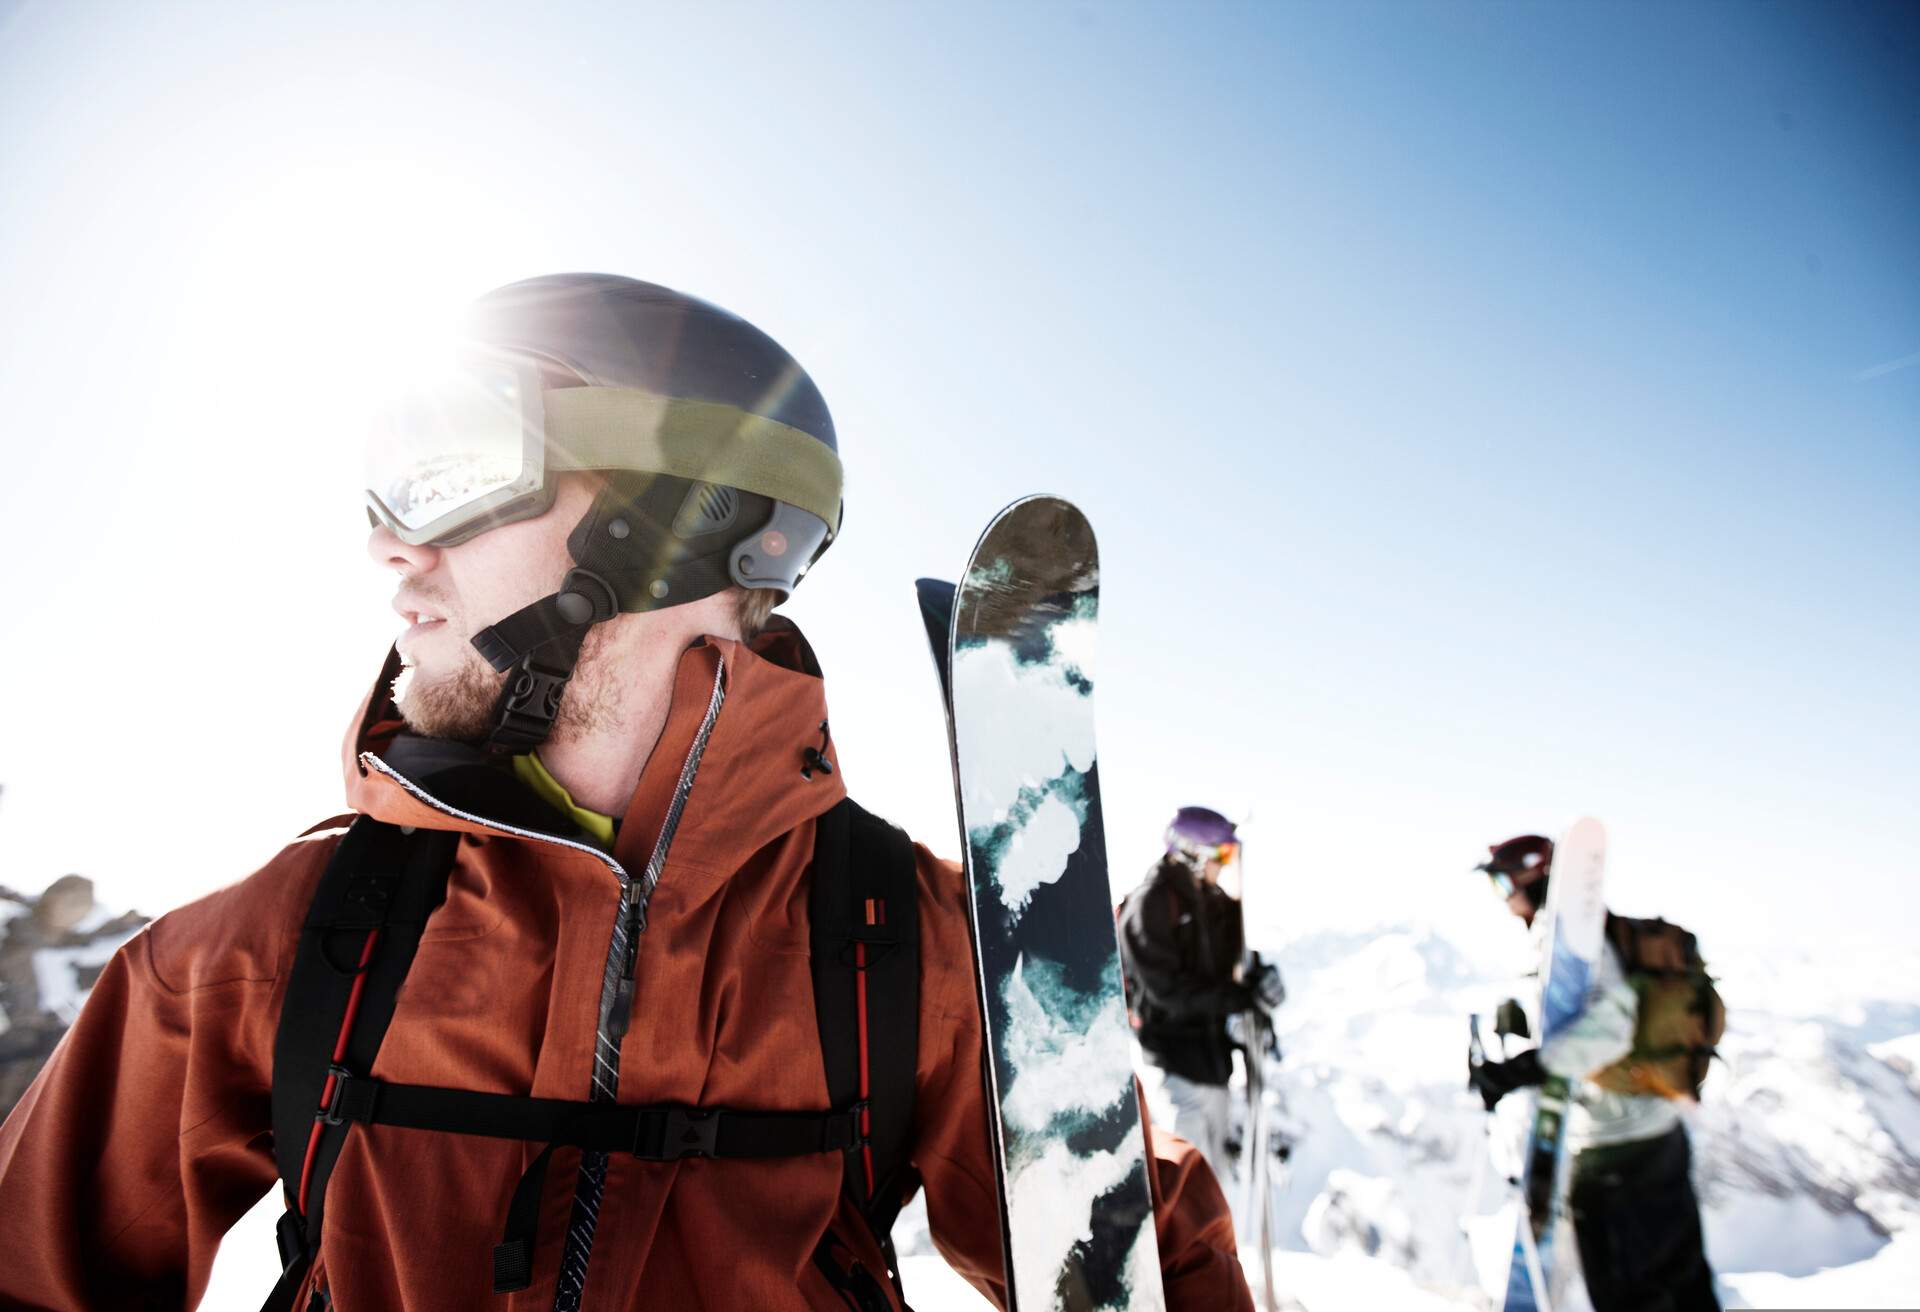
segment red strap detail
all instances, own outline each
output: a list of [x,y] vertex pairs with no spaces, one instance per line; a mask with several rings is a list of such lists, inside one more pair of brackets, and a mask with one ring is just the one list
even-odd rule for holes
[[[865,943],[856,943],[856,987],[858,1022],[859,1096],[863,1104],[870,1096],[869,1071],[869,1049],[867,1003],[867,948]],[[870,1143],[863,1143],[862,1150],[867,1196],[870,1201],[876,1186],[872,1153]],[[864,1141],[870,1136],[870,1109],[862,1107],[860,1132]],[[872,915],[873,901],[868,899],[869,923]]]
[[[366,982],[366,971],[380,936],[380,929],[369,931],[356,966],[355,978],[331,1057],[331,1064],[338,1065],[343,1061]],[[317,1114],[304,1155],[297,1206],[302,1216],[306,1216],[308,1188],[324,1127]],[[329,1071],[321,1093],[320,1108],[324,1109],[332,1100],[337,1078]]]

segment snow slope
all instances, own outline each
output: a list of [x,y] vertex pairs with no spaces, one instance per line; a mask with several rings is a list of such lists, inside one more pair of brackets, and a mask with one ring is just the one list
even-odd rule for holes
[[[1729,1030],[1700,1106],[1689,1114],[1710,1255],[1732,1305],[1798,1306],[1801,1299],[1841,1298],[1846,1306],[1886,1306],[1913,1299],[1913,1247],[1920,1239],[1920,978],[1912,960],[1852,957],[1834,961],[1735,954],[1711,960],[1731,1009]],[[1488,1154],[1519,1142],[1518,1103],[1490,1122],[1464,1087],[1467,1013],[1530,991],[1506,945],[1465,948],[1427,927],[1398,926],[1365,933],[1319,934],[1294,939],[1279,952],[1293,996],[1279,1024],[1288,1053],[1274,1080],[1282,1123],[1299,1140],[1279,1207],[1281,1246],[1333,1258],[1358,1254],[1390,1262],[1426,1289],[1475,1307],[1503,1272],[1508,1223],[1480,1226],[1489,1238],[1475,1262],[1460,1234],[1461,1212],[1492,1213],[1502,1198],[1501,1172],[1481,1169]]]
[[[1286,1056],[1272,1078],[1275,1116],[1294,1148],[1276,1189],[1277,1284],[1284,1297],[1313,1312],[1385,1307],[1484,1308],[1502,1276],[1512,1230],[1493,1156],[1518,1148],[1521,1107],[1516,1101],[1491,1122],[1465,1088],[1466,1017],[1512,995],[1531,997],[1525,936],[1498,922],[1470,942],[1412,924],[1296,937],[1277,951],[1291,994],[1278,1022]],[[1709,1248],[1728,1307],[1910,1307],[1920,1283],[1920,973],[1912,960],[1841,953],[1831,960],[1733,953],[1711,960],[1731,1009],[1729,1030],[1700,1107],[1689,1114]],[[932,1255],[917,1206],[897,1232],[909,1250],[908,1295],[921,1312],[980,1308],[986,1304]],[[1471,1247],[1460,1223],[1470,1201],[1481,1217]]]

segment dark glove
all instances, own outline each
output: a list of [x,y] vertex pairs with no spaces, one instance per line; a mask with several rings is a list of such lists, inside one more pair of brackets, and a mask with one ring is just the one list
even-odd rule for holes
[[1285,1000],[1286,992],[1277,966],[1262,960],[1257,952],[1250,956],[1242,981],[1254,1001],[1262,1010],[1270,1012],[1280,1006]]
[[1470,1064],[1469,1089],[1481,1094],[1487,1110],[1491,1112],[1506,1094],[1518,1088],[1540,1085],[1546,1077],[1537,1050],[1529,1050],[1508,1061]]
[[1517,999],[1509,998],[1499,1004],[1495,1014],[1495,1034],[1503,1039],[1509,1035],[1514,1035],[1524,1039],[1531,1037],[1526,1013]]
[[1247,1052],[1259,1052],[1276,1061],[1281,1059],[1282,1054],[1277,1035],[1270,1021],[1264,1014],[1251,1007],[1231,1014],[1225,1020],[1225,1029],[1230,1044]]

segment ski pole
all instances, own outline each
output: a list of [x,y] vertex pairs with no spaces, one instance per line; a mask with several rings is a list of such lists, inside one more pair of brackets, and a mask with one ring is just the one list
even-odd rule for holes
[[1267,1045],[1270,1039],[1270,1020],[1262,1014],[1254,1013],[1254,1049],[1248,1070],[1260,1069],[1257,1085],[1250,1103],[1256,1119],[1248,1134],[1258,1166],[1250,1173],[1260,1189],[1255,1214],[1262,1269],[1265,1312],[1278,1312],[1278,1303],[1274,1285],[1272,1250],[1272,1185],[1269,1176],[1270,1150],[1265,1093],[1265,1066]]
[[[1491,1153],[1493,1113],[1487,1112],[1482,1119],[1483,1140],[1482,1145],[1483,1151],[1478,1154],[1461,1223],[1463,1234],[1466,1228],[1466,1217],[1472,1214],[1478,1203]],[[1470,1028],[1469,1070],[1484,1063],[1484,1049],[1479,1030],[1479,1015],[1475,1014],[1469,1016]]]
[[[1459,1226],[1465,1249],[1467,1275],[1470,1282],[1478,1279],[1471,1242],[1470,1221],[1476,1215],[1493,1150],[1493,1115],[1489,1110],[1481,1118],[1482,1135],[1464,1205],[1460,1213]],[[1479,1026],[1479,1015],[1475,1013],[1469,1016],[1470,1041],[1469,1048],[1470,1071],[1484,1063],[1485,1057]]]

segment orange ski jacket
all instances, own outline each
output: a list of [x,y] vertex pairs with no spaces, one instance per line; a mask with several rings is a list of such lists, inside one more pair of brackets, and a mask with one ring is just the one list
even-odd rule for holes
[[[618,1101],[817,1111],[829,1106],[812,997],[806,881],[817,818],[845,795],[842,772],[800,771],[827,715],[823,682],[799,633],[786,625],[747,645],[711,638],[683,654],[664,732],[639,779],[611,853],[508,830],[480,815],[453,812],[381,757],[401,727],[389,695],[394,657],[349,732],[344,769],[351,810],[393,823],[460,833],[445,903],[430,918],[371,1073],[383,1080],[558,1099],[588,1098],[621,873],[645,869],[677,793],[682,806],[638,947],[631,1023],[617,1050]],[[269,1114],[272,1043],[300,929],[320,876],[351,814],[315,826],[248,878],[159,918],[114,956],[73,1028],[0,1132],[0,1306],[69,1309],[193,1307],[202,1296],[220,1236],[277,1181]],[[885,1271],[879,1247],[842,1194],[842,1159],[833,1153],[770,1160],[607,1158],[579,1306],[596,1309],[844,1309],[812,1255],[828,1231],[870,1272]],[[509,1193],[540,1145],[367,1124],[348,1135],[328,1185],[323,1238],[309,1280],[338,1310],[553,1309],[579,1184],[580,1151],[557,1149],[542,1197],[531,1288],[495,1296],[487,1264]],[[935,1244],[960,1275],[1004,1307],[1001,1246],[981,1070],[982,1034],[960,870],[917,846],[922,970],[914,1146]],[[1192,1147],[1164,1134],[1152,1142],[1158,1238],[1170,1309],[1251,1309],[1223,1194]]]

